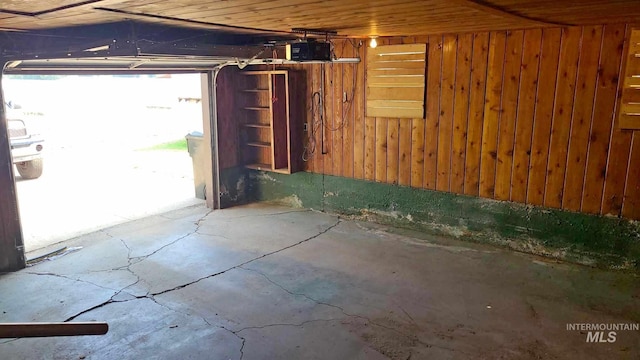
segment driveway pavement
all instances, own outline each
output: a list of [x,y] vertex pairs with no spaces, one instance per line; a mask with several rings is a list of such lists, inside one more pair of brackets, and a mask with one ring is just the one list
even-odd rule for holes
[[45,157],[45,168],[41,178],[33,180],[24,180],[17,176],[17,191],[26,249],[27,252],[112,225],[203,202],[195,198],[191,160],[187,152],[173,151],[134,151],[115,153],[99,153],[87,154],[62,150]]

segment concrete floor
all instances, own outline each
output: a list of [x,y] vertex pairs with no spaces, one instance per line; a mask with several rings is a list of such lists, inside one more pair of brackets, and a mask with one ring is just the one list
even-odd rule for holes
[[557,263],[492,247],[427,236],[312,211],[257,204],[210,213],[205,207],[196,206],[127,223],[69,241],[65,245],[83,249],[0,277],[0,322],[61,321],[107,321],[111,327],[108,335],[98,336],[0,340],[1,359],[421,359],[636,359],[640,357],[640,331],[618,331],[615,343],[586,343],[586,332],[567,331],[566,323],[640,323],[640,280],[634,275],[600,271],[579,266]]

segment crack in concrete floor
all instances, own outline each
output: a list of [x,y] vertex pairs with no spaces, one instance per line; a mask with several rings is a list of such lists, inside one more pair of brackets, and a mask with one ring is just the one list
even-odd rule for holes
[[[111,234],[106,230],[100,230],[111,239],[118,239],[127,250],[127,265],[107,270],[100,270],[101,272],[110,271],[125,270],[135,276],[136,280],[120,289],[109,288],[89,281],[49,272],[45,273],[32,272],[28,274],[54,276],[74,281],[84,282],[104,289],[114,291],[113,295],[106,301],[81,311],[67,318],[64,322],[71,322],[80,316],[113,303],[118,303],[149,299],[159,306],[169,310],[190,317],[197,317],[209,326],[214,326],[230,333],[241,341],[240,354],[240,359],[243,359],[246,340],[240,333],[249,330],[259,330],[271,327],[287,326],[300,327],[310,323],[320,322],[343,321],[348,318],[359,319],[369,324],[395,332],[404,337],[415,340],[415,336],[404,333],[397,329],[376,322],[365,316],[348,313],[340,306],[320,301],[311,297],[306,294],[293,292],[273,280],[263,272],[243,267],[253,262],[295,247],[317,238],[337,227],[343,221],[339,216],[333,224],[311,236],[295,243],[261,255],[229,268],[165,290],[141,295],[134,295],[125,290],[144,280],[134,271],[130,267],[149,258],[165,248],[169,247],[190,236],[199,232],[202,222],[214,212],[209,211],[195,222],[195,229],[167,243],[145,255],[131,256],[133,249],[126,241]],[[201,281],[221,275],[236,269],[257,273],[270,283],[292,296],[300,296],[318,305],[326,306],[337,310],[344,315],[343,317],[322,319],[311,319],[296,323],[276,323],[257,326],[248,326],[235,330],[222,325],[214,325],[204,316],[200,316],[179,310],[158,301],[155,297],[164,294],[191,286]],[[307,210],[302,211],[297,210],[274,213],[229,217],[235,219],[256,216],[276,216],[286,214],[311,211]],[[124,292],[131,297],[124,299],[116,299]],[[202,234],[206,236],[220,236],[212,234]],[[422,343],[429,347],[434,345]]]
[[[448,357],[452,354],[474,358],[479,356],[496,357],[524,354],[543,355],[550,351],[549,343],[556,344],[556,338],[548,337],[529,341],[491,326],[478,327],[478,322],[508,322],[513,319],[494,310],[486,313],[473,307],[479,304],[456,303],[458,296],[457,292],[447,293],[448,288],[440,287],[433,272],[444,268],[455,259],[462,259],[479,251],[457,251],[456,242],[451,246],[427,246],[429,251],[421,250],[426,259],[444,259],[445,264],[425,268],[428,280],[448,301],[429,306],[427,310],[450,310],[450,306],[462,306],[468,319],[471,313],[474,318],[463,326],[462,321],[438,314],[426,316],[420,314],[423,305],[398,297],[390,296],[395,306],[377,307],[379,296],[383,296],[386,290],[385,283],[363,283],[363,290],[342,293],[343,287],[352,285],[363,279],[368,279],[368,270],[348,256],[309,262],[321,246],[336,250],[333,245],[342,243],[353,227],[403,245],[402,252],[392,254],[392,259],[406,259],[400,256],[425,247],[411,239],[404,241],[401,235],[383,234],[351,225],[343,218],[333,216],[321,218],[314,227],[304,222],[303,231],[290,234],[287,228],[275,232],[277,241],[267,247],[235,246],[238,236],[220,236],[216,232],[233,234],[233,225],[227,220],[243,218],[261,217],[260,221],[275,222],[279,224],[295,224],[311,215],[294,215],[290,218],[271,218],[267,217],[308,211],[284,211],[265,213],[261,208],[257,214],[239,216],[217,213],[207,213],[202,209],[184,216],[162,217],[178,222],[178,226],[168,225],[167,229],[174,229],[171,236],[164,236],[164,229],[154,229],[159,223],[143,222],[145,233],[133,238],[129,236],[136,228],[125,227],[125,232],[108,230],[99,235],[100,240],[107,240],[101,246],[109,248],[113,257],[77,272],[72,261],[58,271],[46,267],[24,271],[25,277],[50,276],[67,280],[41,278],[37,281],[85,286],[81,284],[93,284],[98,295],[84,300],[57,317],[80,321],[77,317],[95,311],[88,318],[97,316],[108,317],[112,311],[118,313],[118,325],[129,317],[129,308],[147,308],[154,328],[142,335],[159,332],[155,341],[173,330],[164,329],[179,327],[188,332],[194,329],[205,330],[208,337],[226,340],[227,358],[241,359],[259,355],[264,345],[261,339],[273,338],[276,333],[295,338],[296,344],[303,344],[306,334],[317,334],[318,329],[329,329],[329,336],[324,340],[331,340],[333,328],[343,331],[342,336],[386,356],[392,351],[393,358],[403,359],[435,353],[425,349],[433,347],[436,354]],[[547,294],[542,301],[528,301],[539,289],[535,286],[531,286],[517,299],[496,300],[491,297],[484,299],[501,302],[502,309],[513,311],[517,318],[536,322],[540,328],[554,329],[548,323],[554,319],[549,316],[549,303],[559,303],[568,296],[582,293],[578,291],[555,290],[552,302]],[[177,270],[173,282],[164,282],[162,277],[157,279],[154,273],[173,264],[168,260],[174,252],[187,255],[202,245],[212,246],[214,253],[196,259],[215,265],[214,270],[207,266],[195,273],[181,268]],[[481,252],[487,257],[482,264],[492,261],[488,269],[494,269],[496,256],[507,261],[497,270],[483,271],[493,279],[516,264],[522,267],[520,274],[526,279],[537,279],[558,273],[544,268],[529,268],[521,266],[523,262],[505,252]],[[264,304],[264,300],[244,299],[244,289],[253,287],[272,297],[267,305],[277,309],[281,303],[291,304],[299,311],[263,315],[251,305]],[[387,248],[360,248],[358,241],[347,245],[360,257],[373,264]],[[318,274],[313,271],[314,264],[337,264],[336,269],[342,269],[342,264],[358,268],[343,283],[340,271],[328,271]],[[90,356],[99,356],[114,350],[99,340],[96,347],[86,348]],[[496,350],[483,344],[492,341],[492,337],[501,336],[510,341],[508,346]],[[332,232],[319,241],[272,258],[268,257],[320,237],[328,232]],[[507,289],[520,288],[523,277],[506,277]],[[270,232],[270,227],[242,230],[240,234],[260,237],[261,232]],[[483,295],[478,289],[464,282],[455,289]],[[227,285],[231,291],[209,300],[210,293]],[[381,265],[374,268],[377,273],[395,272],[396,266],[385,267],[383,260]],[[407,293],[431,300],[429,291],[411,290]],[[298,277],[294,271],[307,262],[313,267]],[[468,345],[479,329],[488,333],[479,337],[475,345]],[[452,268],[474,279],[475,270]],[[182,294],[178,292],[167,296],[160,296],[200,283]],[[103,277],[90,275],[99,272],[112,272],[103,282]],[[185,295],[193,296],[192,303],[184,303]],[[245,306],[256,311],[245,315]],[[392,275],[389,279],[405,279],[399,275]],[[560,333],[553,333],[563,339],[570,339]],[[238,300],[228,295],[241,294]],[[579,306],[573,314],[582,314]],[[226,302],[215,305],[217,298]],[[591,315],[592,319],[600,320],[599,315]],[[459,279],[454,276],[446,279],[454,281]],[[9,343],[17,339],[10,339],[0,343]],[[362,296],[371,296],[361,303]],[[356,299],[353,306],[347,299]],[[133,266],[147,260],[143,266]],[[389,245],[389,241],[375,242]],[[133,302],[125,306],[115,304]],[[210,277],[216,280],[202,282]],[[26,341],[15,348],[27,345]],[[332,279],[326,284],[323,279]],[[95,310],[114,304],[102,310]],[[518,299],[524,300],[522,306]],[[231,273],[223,277],[216,276]]]
[[[175,239],[146,255],[130,256],[133,250],[124,239],[118,239],[127,250],[127,265],[121,267],[103,271],[125,270],[136,277],[136,281],[119,289],[108,288],[88,281],[48,272],[44,273],[33,272],[29,274],[53,276],[86,283],[116,292],[108,300],[79,312],[67,318],[63,322],[71,322],[80,316],[113,303],[119,303],[147,299],[166,309],[191,317],[197,316],[209,326],[214,326],[230,333],[242,341],[239,351],[241,360],[244,356],[244,348],[246,344],[246,339],[238,333],[251,329],[259,329],[274,326],[302,326],[310,322],[343,320],[341,319],[314,319],[295,324],[284,323],[280,324],[271,324],[259,327],[247,327],[237,330],[233,330],[221,325],[214,325],[203,316],[199,316],[181,311],[160,302],[154,297],[191,286],[201,281],[224,274],[235,269],[252,270],[243,268],[243,266],[264,258],[287,250],[317,238],[330,231],[341,223],[342,219],[338,216],[336,221],[325,229],[319,231],[313,235],[295,243],[261,255],[229,268],[165,290],[153,293],[148,292],[143,295],[136,295],[126,292],[126,289],[144,280],[129,267],[147,259],[162,250],[176,244],[181,240],[199,232],[202,222],[214,212],[210,211],[195,222],[196,228],[192,231]],[[311,210],[298,210],[273,213],[233,217],[234,219],[255,216],[275,216],[297,212],[305,212]],[[314,302],[339,309],[347,316],[360,316],[347,314],[341,307],[319,302],[303,294],[299,294]],[[297,295],[270,280],[265,274],[259,273],[272,283],[292,295]],[[115,298],[124,292],[132,297],[120,300]],[[105,230],[101,231],[113,240],[117,238]]]
[[[258,270],[246,268],[242,266],[239,266],[240,269],[256,273],[264,277],[267,281],[293,296],[301,296],[319,305],[327,306],[339,310],[345,317],[341,318],[327,319],[318,319],[308,320],[298,324],[290,324],[286,323],[280,324],[272,324],[256,327],[246,327],[236,331],[239,332],[250,329],[258,329],[267,328],[273,326],[302,326],[307,323],[322,321],[328,321],[343,320],[346,318],[351,318],[360,319],[375,326],[392,331],[404,337],[427,347],[435,347],[445,350],[454,351],[454,349],[438,345],[427,343],[419,339],[414,335],[405,333],[395,328],[377,322],[366,316],[348,313],[340,306],[318,300],[303,293],[297,293],[290,290],[273,280],[264,273]],[[414,323],[413,319],[407,314],[405,310],[401,308],[401,309],[411,320]]]
[[50,272],[27,272],[25,273],[30,275],[45,276],[49,276],[61,278],[77,282],[80,282],[92,285],[106,290],[110,290],[115,292],[119,291],[117,289],[106,287],[92,282],[77,278],[72,277],[65,275],[57,274]]

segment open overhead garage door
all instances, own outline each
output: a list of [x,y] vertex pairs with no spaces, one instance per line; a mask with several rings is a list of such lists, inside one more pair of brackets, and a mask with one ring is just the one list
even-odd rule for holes
[[[115,74],[201,73],[204,127],[204,147],[210,150],[206,156],[207,206],[214,208],[219,207],[219,189],[216,177],[217,157],[217,148],[215,96],[215,73],[226,64],[246,64],[258,58],[264,51],[263,46],[239,45],[228,44],[247,42],[234,34],[232,39],[227,35],[205,31],[179,29],[141,24],[124,23],[107,25],[97,28],[62,30],[35,33],[0,33],[0,41],[3,45],[0,62],[4,64],[3,74]],[[25,266],[24,244],[17,205],[15,181],[8,137],[6,116],[3,109],[0,116],[0,166],[4,169],[0,178],[0,189],[3,200],[0,209],[0,271],[13,271]],[[5,98],[0,95],[0,103],[5,104]]]

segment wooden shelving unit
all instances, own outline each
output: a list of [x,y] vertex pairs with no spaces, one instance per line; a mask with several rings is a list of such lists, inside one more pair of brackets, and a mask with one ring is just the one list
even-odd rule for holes
[[300,146],[299,142],[302,137],[298,135],[299,125],[303,122],[302,115],[298,110],[301,106],[292,102],[289,97],[294,87],[292,80],[297,75],[287,70],[273,70],[271,71],[247,71],[241,72],[239,99],[237,103],[238,112],[240,119],[241,149],[242,159],[245,167],[258,170],[278,172],[287,174],[298,171],[301,155],[298,150]]

